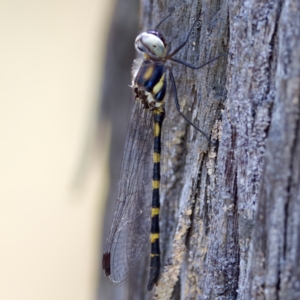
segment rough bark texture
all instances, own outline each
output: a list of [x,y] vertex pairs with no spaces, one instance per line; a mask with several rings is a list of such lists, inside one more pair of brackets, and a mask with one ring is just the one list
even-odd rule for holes
[[196,0],[172,1],[142,0],[141,18],[145,29],[153,27],[165,16],[171,7],[175,7],[175,13],[160,28],[173,50],[182,40],[201,11],[201,23],[193,32],[188,45],[175,56],[196,66],[223,52],[229,52],[228,57],[222,58],[199,70],[194,71],[180,65],[173,65],[180,103],[183,110],[198,126],[218,141],[217,145],[210,144],[180,117],[176,111],[171,91],[167,100],[166,111],[169,120],[163,132],[166,143],[164,148],[161,227],[162,271],[158,287],[151,293],[146,291],[148,253],[129,281],[127,299],[300,299],[300,141],[299,118],[300,83],[300,2],[295,0],[204,1]]

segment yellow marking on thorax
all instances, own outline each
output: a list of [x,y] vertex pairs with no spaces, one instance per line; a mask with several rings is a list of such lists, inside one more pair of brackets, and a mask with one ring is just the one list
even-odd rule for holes
[[156,153],[153,153],[153,162],[155,163],[159,163],[160,161],[160,154]]
[[160,209],[158,208],[152,208],[151,211],[151,217],[153,217],[157,215],[159,215]]
[[154,189],[158,189],[160,186],[160,181],[156,180],[153,180],[152,183],[152,188]]
[[154,66],[152,65],[150,66],[149,66],[143,76],[143,78],[144,80],[148,80],[152,75],[153,74]]
[[158,238],[159,240],[159,233],[153,233],[155,234],[151,234],[150,237],[150,242],[152,243],[156,241]]
[[165,72],[161,77],[158,83],[154,86],[153,91],[153,92],[155,95],[160,91],[163,86],[165,77]]

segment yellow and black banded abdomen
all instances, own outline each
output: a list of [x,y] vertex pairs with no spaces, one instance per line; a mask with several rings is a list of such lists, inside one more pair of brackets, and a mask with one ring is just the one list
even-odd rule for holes
[[150,263],[150,273],[148,285],[148,290],[151,290],[158,280],[160,271],[160,258],[159,235],[159,224],[160,202],[159,190],[160,186],[160,166],[161,144],[161,129],[162,125],[165,115],[164,108],[160,108],[153,111],[154,117],[154,140],[153,163],[153,175],[152,184],[153,192],[152,199],[151,222],[151,227],[150,240],[151,244]]
[[135,82],[139,88],[143,89],[148,92],[152,94],[154,100],[158,102],[162,102],[165,98],[167,85],[166,76],[166,68],[162,62],[149,60],[145,60],[140,67],[135,79]]

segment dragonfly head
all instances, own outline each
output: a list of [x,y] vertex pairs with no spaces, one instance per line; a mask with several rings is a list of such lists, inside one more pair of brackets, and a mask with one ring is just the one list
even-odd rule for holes
[[165,56],[167,48],[166,45],[165,41],[163,37],[160,33],[156,31],[150,30],[151,31],[144,32],[137,36],[137,37],[135,41],[135,47],[138,52],[145,54],[153,58],[162,58]]

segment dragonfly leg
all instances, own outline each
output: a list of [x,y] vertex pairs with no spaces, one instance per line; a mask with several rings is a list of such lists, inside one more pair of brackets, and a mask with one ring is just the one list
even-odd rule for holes
[[177,92],[177,90],[175,80],[171,69],[169,67],[169,71],[170,79],[172,84],[173,90],[174,95],[175,103],[177,110],[182,117],[191,125],[198,131],[203,135],[204,135],[207,140],[211,143],[209,136],[203,131],[198,127],[184,115],[180,108]]
[[164,19],[159,22],[159,23],[155,28],[156,31],[160,25],[172,15],[175,10],[175,8],[173,7],[168,11],[170,12],[169,15],[167,15]]
[[202,14],[194,21],[194,22],[190,30],[189,31],[187,36],[184,42],[173,51],[165,57],[168,59],[170,59],[184,47],[188,41],[192,31],[195,25],[199,19]]
[[199,69],[209,64],[219,58],[223,56],[226,56],[230,53],[223,53],[221,54],[220,54],[213,58],[203,64],[202,64],[199,66],[195,66],[181,60],[176,58],[170,58],[170,60],[171,60],[178,63],[183,65],[189,68],[194,69],[194,70]]

